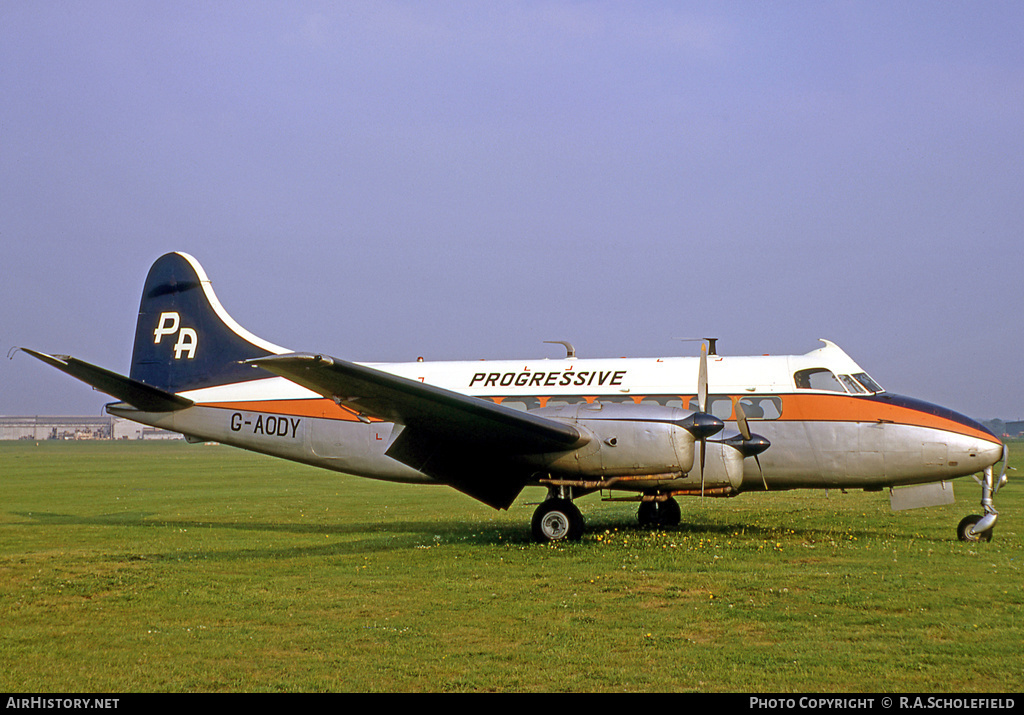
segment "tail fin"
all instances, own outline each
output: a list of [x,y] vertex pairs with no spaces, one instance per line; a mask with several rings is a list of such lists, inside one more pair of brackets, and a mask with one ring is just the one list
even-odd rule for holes
[[131,379],[171,392],[176,392],[274,376],[266,371],[242,364],[243,360],[290,352],[258,338],[237,324],[221,306],[201,265],[192,257],[183,253],[167,253],[154,263],[146,279],[138,317],[130,375]]

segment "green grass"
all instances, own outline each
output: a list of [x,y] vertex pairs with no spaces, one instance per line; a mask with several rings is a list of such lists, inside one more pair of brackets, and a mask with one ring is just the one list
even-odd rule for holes
[[996,497],[1001,516],[991,544],[956,542],[955,525],[967,513],[979,513],[980,488],[970,478],[956,482],[957,505],[892,514],[886,493],[790,492],[717,500],[683,499],[681,527],[650,532],[635,527],[635,506],[588,497],[578,501],[589,525],[581,543],[539,546],[530,542],[529,521],[541,491],[529,491],[507,512],[496,512],[447,488],[395,485],[343,476],[227,448],[176,443],[0,443],[0,691],[93,692],[196,691],[872,691],[1020,692],[1024,689],[1021,486],[1014,478]]

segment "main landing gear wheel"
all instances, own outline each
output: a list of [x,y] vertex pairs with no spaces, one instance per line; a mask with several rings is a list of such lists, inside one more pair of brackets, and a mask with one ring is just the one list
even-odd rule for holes
[[638,509],[638,521],[642,527],[668,527],[677,526],[681,520],[681,511],[677,501],[671,497],[663,501],[642,501]]
[[532,521],[532,532],[534,540],[540,542],[551,542],[565,540],[579,540],[582,536],[584,529],[584,520],[581,513],[571,500],[559,498],[551,498],[539,505],[534,514]]
[[983,517],[979,515],[972,515],[964,518],[959,524],[957,528],[958,537],[960,541],[975,542],[991,542],[993,535],[993,528],[980,532],[974,532],[973,527],[981,521]]

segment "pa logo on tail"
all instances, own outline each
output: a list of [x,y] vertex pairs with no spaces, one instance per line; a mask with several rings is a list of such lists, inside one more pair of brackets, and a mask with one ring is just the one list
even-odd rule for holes
[[[250,359],[291,352],[249,333],[230,317],[218,300],[205,272],[195,259],[184,253],[169,253],[159,258],[152,266],[144,284],[136,325],[130,377],[147,385],[174,393],[274,377],[271,373],[246,363]],[[202,349],[198,348],[202,336]]]
[[198,338],[196,330],[188,327],[180,327],[180,315],[176,312],[162,312],[159,317],[158,324],[154,332],[154,344],[159,344],[164,336],[177,334],[178,338],[173,347],[175,360],[180,360],[185,352],[187,359],[194,359]]

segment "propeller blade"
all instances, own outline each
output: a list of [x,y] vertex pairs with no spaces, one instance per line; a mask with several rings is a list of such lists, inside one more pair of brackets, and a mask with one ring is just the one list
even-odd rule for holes
[[[702,342],[698,378],[698,408],[701,413],[707,413],[708,381],[707,345]],[[706,437],[702,437],[700,441],[701,496],[702,500],[704,496],[705,482],[706,444]]]
[[758,455],[770,447],[770,442],[763,437],[752,433],[750,429],[746,413],[741,402],[737,402],[734,408],[739,437],[732,437],[728,439],[720,440],[723,444],[727,444],[738,450],[745,457],[753,457],[758,468],[765,490],[769,488]]
[[706,439],[702,438],[700,441],[700,459],[701,481],[701,498],[704,499],[705,471]]
[[1002,450],[1002,455],[1001,459],[1003,463],[1002,471],[999,478],[994,482],[993,491],[993,496],[997,493],[999,489],[1007,483],[1008,479],[1006,472],[1008,468],[1008,448],[1004,443]]
[[[752,434],[749,428],[745,412],[741,402],[737,402],[735,407],[738,429],[744,441],[749,443],[752,439]],[[760,461],[757,452],[753,456],[757,465],[765,490],[768,491],[768,487]]]
[[702,344],[699,368],[697,393],[698,403],[698,410],[703,413],[707,410],[708,380],[707,347]]
[[705,471],[707,438],[721,430],[724,426],[723,422],[714,416],[707,413],[708,399],[708,351],[707,344],[702,344],[701,349],[697,386],[697,412],[691,416],[684,427],[700,441],[701,496],[703,500],[705,488]]
[[751,434],[747,420],[746,415],[741,403],[737,401],[735,408],[736,418],[738,429],[744,440],[751,440]]

